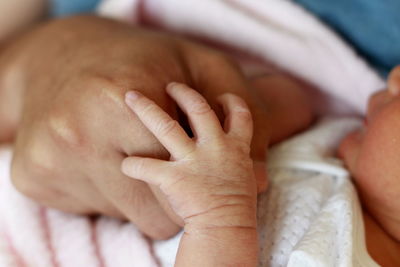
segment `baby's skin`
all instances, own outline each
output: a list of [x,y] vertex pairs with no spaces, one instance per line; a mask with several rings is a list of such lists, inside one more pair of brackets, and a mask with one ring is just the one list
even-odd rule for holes
[[[176,260],[176,266],[256,266],[257,259],[256,208],[257,181],[252,167],[253,163],[249,155],[252,132],[251,114],[243,100],[233,94],[225,94],[218,99],[223,108],[225,117],[222,128],[215,114],[202,96],[194,90],[182,84],[173,83],[168,86],[167,92],[177,103],[188,117],[195,138],[190,138],[181,126],[153,102],[138,92],[129,92],[126,96],[126,103],[144,124],[171,154],[170,161],[137,157],[128,157],[123,161],[122,170],[126,175],[158,187],[166,196],[172,209],[183,222],[184,232]],[[400,155],[398,140],[400,125],[400,99],[398,89],[400,85],[400,68],[396,68],[389,77],[389,90],[381,92],[371,97],[367,118],[366,129],[351,133],[340,146],[339,153],[352,173],[362,201],[368,251],[374,259],[383,266],[400,266],[400,201],[400,183],[398,177],[400,170],[397,163],[397,155]]]
[[400,150],[400,67],[396,67],[391,73],[388,80],[388,90],[378,92],[370,98],[366,120],[364,128],[352,133],[343,140],[338,153],[343,159],[352,174],[364,208],[364,219],[366,228],[367,246],[369,252],[374,259],[383,266],[400,266],[400,166],[399,162]]
[[184,221],[184,232],[176,260],[176,266],[255,266],[257,261],[256,203],[257,199],[256,181],[253,170],[253,163],[250,156],[250,146],[253,129],[251,113],[245,102],[237,96],[229,93],[219,97],[219,102],[223,108],[225,116],[223,128],[215,113],[205,99],[196,91],[182,84],[171,83],[167,88],[167,92],[188,117],[195,138],[190,138],[182,127],[155,103],[136,91],[127,92],[126,102],[142,122],[154,135],[169,152],[171,156],[169,161],[150,158],[127,157],[122,164],[122,171],[127,175],[159,187],[165,195],[173,210]]

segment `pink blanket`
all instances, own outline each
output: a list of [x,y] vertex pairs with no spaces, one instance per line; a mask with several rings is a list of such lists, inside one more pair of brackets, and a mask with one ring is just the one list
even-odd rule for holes
[[327,111],[337,113],[364,112],[369,95],[373,92],[384,87],[382,80],[349,46],[318,20],[290,1],[280,0],[104,0],[99,9],[100,14],[136,24],[141,24],[149,21],[166,30],[200,38],[228,47],[264,63],[269,62],[282,69],[315,85],[330,103]]
[[[262,63],[267,61],[280,68],[312,83],[332,101],[331,110],[338,111],[337,99],[351,111],[363,112],[368,96],[376,90],[383,88],[384,83],[378,76],[354,51],[332,32],[310,15],[289,1],[263,0],[105,0],[99,10],[100,14],[139,24],[145,20],[168,30],[214,41],[256,59]],[[11,148],[1,148],[0,153],[0,266],[53,267],[107,267],[138,266],[142,267],[159,265],[158,260],[152,253],[152,245],[130,224],[103,217],[93,219],[64,213],[39,206],[16,192],[10,182],[9,171]],[[167,247],[163,250],[158,255],[168,254],[168,258],[173,258]]]
[[93,219],[73,215],[42,207],[18,193],[13,187],[9,178],[9,169],[11,157],[11,149],[3,146],[0,150],[0,267],[7,267],[119,267],[138,266],[143,267],[157,266],[157,262],[153,256],[149,241],[144,238],[133,225],[104,217]]

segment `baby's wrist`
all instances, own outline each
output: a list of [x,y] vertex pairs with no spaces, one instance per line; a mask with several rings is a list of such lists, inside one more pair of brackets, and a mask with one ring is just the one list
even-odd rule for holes
[[185,224],[184,229],[186,233],[200,232],[205,233],[209,231],[214,232],[218,230],[224,230],[228,229],[237,230],[247,230],[256,229],[257,224],[256,215],[256,209],[255,205],[251,205],[247,206],[239,206],[241,207],[231,206],[223,207],[211,210],[211,211],[187,218],[184,220]]

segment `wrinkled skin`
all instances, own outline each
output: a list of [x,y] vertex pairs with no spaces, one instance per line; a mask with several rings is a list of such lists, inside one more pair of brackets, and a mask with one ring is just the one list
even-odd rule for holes
[[[0,99],[5,102],[0,103],[0,120],[4,126],[0,138],[4,140],[15,138],[15,150],[12,167],[13,183],[21,192],[44,205],[79,214],[103,214],[130,220],[149,236],[157,239],[166,238],[176,233],[180,228],[174,221],[174,217],[163,204],[163,197],[143,182],[126,178],[119,169],[125,155],[147,156],[165,159],[170,155],[127,107],[124,102],[124,94],[130,90],[138,90],[153,100],[175,118],[184,123],[174,103],[169,99],[164,91],[166,84],[173,81],[186,83],[200,92],[217,112],[221,110],[216,101],[216,97],[225,92],[232,92],[242,97],[249,105],[254,118],[255,132],[251,147],[253,160],[264,160],[269,138],[278,140],[307,126],[311,119],[311,112],[305,105],[306,99],[294,97],[289,100],[293,103],[291,113],[286,113],[288,125],[286,130],[274,133],[268,124],[277,104],[287,101],[285,91],[300,90],[293,82],[283,82],[283,94],[271,103],[269,112],[261,100],[267,99],[269,90],[262,90],[270,84],[280,86],[280,78],[260,79],[254,82],[254,86],[262,95],[254,95],[247,89],[251,87],[235,64],[226,56],[202,46],[177,38],[132,27],[105,19],[85,16],[60,20],[44,25],[12,42],[0,56],[0,70],[3,74],[1,81]],[[266,183],[261,181],[261,187],[265,189]],[[301,114],[293,119],[292,113]]]

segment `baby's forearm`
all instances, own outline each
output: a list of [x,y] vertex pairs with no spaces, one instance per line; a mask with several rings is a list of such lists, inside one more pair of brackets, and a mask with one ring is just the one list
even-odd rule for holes
[[258,246],[256,229],[251,227],[247,228],[234,227],[230,228],[219,228],[204,230],[198,232],[186,233],[182,237],[177,257],[175,266],[180,267],[193,266],[191,267],[202,266],[256,266],[258,258]]

